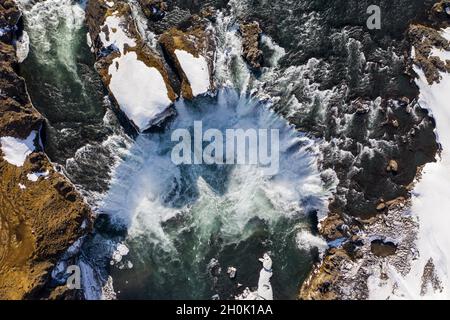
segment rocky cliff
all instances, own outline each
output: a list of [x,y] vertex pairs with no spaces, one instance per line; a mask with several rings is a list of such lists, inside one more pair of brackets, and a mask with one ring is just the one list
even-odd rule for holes
[[[174,113],[172,103],[180,96],[190,99],[197,95],[207,93],[212,87],[213,55],[211,37],[207,30],[207,18],[189,14],[178,24],[174,21],[172,27],[162,31],[154,43],[147,40],[139,30],[139,23],[153,25],[164,17],[168,8],[163,1],[141,1],[135,4],[120,0],[106,1],[88,1],[86,20],[92,49],[97,58],[96,67],[118,108],[130,121],[138,133],[159,125]],[[144,98],[138,92],[146,95]],[[130,86],[122,85],[127,82]],[[136,72],[129,71],[134,68]]]
[[21,14],[13,1],[0,1],[0,186],[0,299],[32,299],[46,297],[56,298],[65,290],[65,286],[57,289],[50,286],[50,273],[61,255],[83,234],[89,230],[91,211],[72,185],[53,165],[44,153],[45,148],[40,141],[40,132],[45,120],[34,108],[29,98],[24,80],[17,73],[17,59],[15,45],[17,38],[21,32]]

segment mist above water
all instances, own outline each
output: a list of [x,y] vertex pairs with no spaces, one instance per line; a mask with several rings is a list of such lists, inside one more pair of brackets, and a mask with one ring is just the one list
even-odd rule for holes
[[[316,166],[315,143],[297,131],[270,110],[267,105],[230,89],[219,91],[218,96],[197,98],[192,102],[179,101],[176,105],[178,115],[164,132],[139,136],[115,171],[109,191],[99,206],[99,211],[107,216],[108,223],[99,227],[99,234],[114,234],[115,243],[124,243],[131,252],[110,270],[114,280],[114,286],[119,298],[151,298],[155,299],[172,298],[199,298],[208,299],[217,293],[225,299],[238,292],[238,281],[246,286],[256,286],[259,267],[257,258],[267,251],[271,252],[274,262],[274,290],[277,298],[295,298],[301,280],[308,274],[312,261],[310,248],[298,248],[298,234],[311,231],[315,215],[324,213],[329,192],[324,187]],[[280,130],[280,172],[273,176],[264,175],[264,168],[252,165],[175,165],[171,160],[171,151],[176,142],[171,142],[171,133],[178,128],[192,129],[195,121],[202,120],[204,129],[213,128],[223,131],[232,128],[263,128]],[[238,278],[233,281],[226,277],[226,268],[232,265],[238,269]],[[207,268],[212,259],[216,259],[223,268],[219,275]],[[97,255],[95,245],[87,245],[89,254]],[[106,239],[93,238],[93,243]]]

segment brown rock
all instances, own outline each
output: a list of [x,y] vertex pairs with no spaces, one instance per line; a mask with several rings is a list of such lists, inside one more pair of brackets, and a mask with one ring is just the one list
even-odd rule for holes
[[439,31],[433,28],[421,25],[411,25],[408,32],[408,36],[415,49],[415,54],[414,63],[422,69],[426,77],[429,84],[438,83],[441,81],[440,72],[450,72],[450,64],[445,61],[442,61],[439,57],[431,56],[432,49],[433,47],[445,50],[450,51],[450,42],[440,35]]
[[380,212],[385,210],[386,208],[386,204],[383,202],[382,202],[378,204],[376,208],[377,211],[381,211]]
[[[64,176],[56,172],[45,154],[37,152],[31,154],[21,168],[7,162],[0,151],[0,299],[12,299],[39,298],[42,291],[49,290],[46,286],[49,279],[49,274],[60,257],[72,243],[85,233],[80,227],[83,221],[90,218],[91,212],[79,194],[73,188],[73,195],[69,201],[60,195],[53,185],[61,183],[71,185]],[[0,44],[0,137],[9,136],[23,139],[29,136],[32,130],[39,131],[43,123],[43,118],[33,107],[29,99],[24,80],[15,73],[13,66],[17,63],[14,49],[8,40],[15,36],[11,34],[7,37],[2,37]],[[17,22],[19,12],[13,1],[6,0],[0,3],[0,24]],[[32,183],[27,177],[28,173],[36,172],[36,169],[49,171],[49,176]],[[25,189],[19,187],[19,184],[24,185]]]
[[168,8],[168,6],[166,2],[162,0],[139,0],[142,10],[146,17],[153,21],[157,21],[163,18]]
[[390,160],[386,169],[388,172],[397,173],[398,171],[398,164],[396,160]]
[[[145,44],[138,31],[132,17],[131,9],[128,3],[124,2],[115,2],[114,6],[110,7],[106,4],[107,0],[99,0],[95,1],[89,1],[86,10],[86,22],[92,42],[92,48],[97,57],[96,68],[102,79],[105,86],[109,89],[110,80],[109,68],[113,63],[114,59],[132,51],[136,53],[138,60],[142,61],[148,67],[157,69],[164,80],[167,90],[169,99],[174,102],[178,96],[173,87],[163,58],[154,50]],[[103,32],[108,39],[108,32],[116,32],[113,27],[111,31],[105,24],[106,18],[113,15],[121,20],[120,28],[137,44],[133,47],[128,46],[121,48],[122,53],[111,47],[105,48],[101,40],[100,34]],[[115,98],[113,93],[110,91],[112,99],[116,101],[115,106],[119,109],[121,109]],[[139,130],[136,125],[129,119],[137,132]],[[165,113],[169,116],[172,112]]]
[[344,223],[344,222],[339,215],[334,213],[331,213],[320,223],[319,228],[320,234],[328,240],[326,241],[331,241],[344,237],[342,225],[343,227]]
[[205,58],[208,63],[210,75],[210,79],[212,79],[213,57],[209,52],[213,52],[209,34],[201,26],[182,31],[175,28],[171,28],[161,35],[159,41],[164,50],[169,58],[170,62],[174,67],[178,76],[181,80],[181,95],[187,99],[192,99],[193,95],[190,83],[179,62],[175,53],[175,50],[183,50],[191,54],[195,57],[199,57],[200,54]]
[[340,267],[345,261],[351,261],[351,259],[343,249],[330,249],[326,254],[321,264],[316,265],[311,273],[309,278],[303,283],[300,290],[299,299],[304,300],[335,300],[339,297],[337,288],[335,286],[341,276]]
[[450,1],[446,0],[440,0],[442,1],[437,1],[433,6],[430,13],[430,20],[434,22],[435,26],[439,28],[445,28],[449,26],[450,24]]
[[[16,26],[21,16],[21,14],[18,8],[13,0],[2,0],[0,3],[0,28],[4,30],[11,30],[15,26]],[[6,32],[6,33],[0,36],[0,41],[4,41],[10,43],[14,35],[10,32]]]
[[240,24],[240,32],[242,36],[243,42],[243,56],[252,69],[260,69],[263,65],[264,60],[263,57],[263,53],[260,49],[260,39],[262,32],[258,22],[250,22],[252,23]]

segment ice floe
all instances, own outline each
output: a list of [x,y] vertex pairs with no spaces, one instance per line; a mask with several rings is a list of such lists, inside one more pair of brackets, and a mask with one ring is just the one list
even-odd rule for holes
[[273,274],[272,269],[272,260],[269,254],[265,253],[262,258],[258,260],[263,264],[263,268],[261,269],[259,278],[258,282],[258,286],[256,291],[251,291],[247,286],[240,295],[236,296],[236,300],[273,300],[273,293],[272,286],[270,280]]
[[263,266],[263,267],[260,272],[260,275],[258,283],[258,288],[257,292],[259,297],[265,300],[273,300],[273,293],[272,286],[270,282],[273,273],[272,270],[272,260],[266,252],[263,257],[263,258],[258,259],[262,262]]
[[112,257],[111,263],[113,266],[113,264],[121,262],[123,257],[127,255],[129,252],[129,250],[127,246],[123,244],[118,244],[116,250],[113,252]]

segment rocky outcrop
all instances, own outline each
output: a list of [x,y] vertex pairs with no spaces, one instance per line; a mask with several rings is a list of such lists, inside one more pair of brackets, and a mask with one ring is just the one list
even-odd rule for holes
[[228,0],[203,0],[199,1],[174,0],[138,0],[144,14],[148,18],[150,23],[148,25],[149,29],[159,35],[172,28],[183,30],[194,24],[197,24],[203,18],[211,20],[214,20],[217,9],[226,7]]
[[[196,94],[204,93],[212,88],[212,77],[209,77],[213,70],[213,45],[211,41],[212,37],[205,29],[204,25],[200,24],[189,28],[185,31],[173,28],[162,34],[159,41],[165,52],[170,62],[174,67],[181,83],[181,96],[187,99],[192,99]],[[195,76],[187,74],[190,70],[186,70],[187,65],[183,65],[182,56],[178,55],[180,51],[189,54],[193,63],[199,68],[203,68],[203,70],[190,71],[195,72]],[[194,82],[196,77],[208,78],[209,85],[207,84],[197,90],[193,89]],[[200,67],[201,63],[205,66]]]
[[[18,25],[21,15],[13,1],[3,1],[0,5],[0,27],[2,31],[0,46],[0,216],[0,299],[27,299],[41,298],[53,291],[49,285],[50,273],[58,260],[71,244],[89,230],[91,211],[69,181],[55,169],[43,151],[39,136],[44,120],[31,104],[24,80],[16,73],[17,59],[12,40],[16,38],[15,32],[21,29]],[[28,138],[29,152],[24,153],[23,149],[14,150],[14,145]],[[16,157],[23,158],[23,163],[17,161]],[[65,287],[56,290],[64,291]],[[87,224],[82,228],[83,223]]]
[[[170,105],[180,96],[190,99],[200,94],[206,93],[213,87],[211,77],[213,69],[213,37],[207,30],[207,19],[198,15],[190,15],[179,24],[167,29],[158,36],[158,43],[150,44],[141,37],[134,20],[132,10],[140,10],[149,20],[149,25],[153,25],[157,21],[161,20],[169,10],[165,2],[159,1],[142,0],[138,2],[142,8],[131,7],[128,2],[120,0],[101,1],[89,1],[87,8],[87,23],[93,51],[97,58],[96,68],[117,104],[118,108],[130,121],[138,132],[142,132],[160,124],[175,112]],[[137,61],[143,62],[148,69],[143,74],[144,66],[137,67]],[[121,83],[129,83],[124,86],[114,82],[115,77]],[[143,91],[148,91],[146,97],[142,97]],[[163,85],[159,84],[160,78],[164,81]],[[135,97],[132,102],[129,97]]]
[[[89,1],[86,11],[86,17],[92,49],[97,58],[96,68],[109,91],[118,108],[130,121],[138,132],[147,130],[154,125],[158,125],[173,113],[170,107],[177,97],[177,94],[173,88],[165,62],[154,49],[145,44],[139,33],[133,20],[130,6],[126,1],[116,0],[108,1],[101,0],[97,1]],[[118,82],[111,82],[114,75]],[[126,85],[119,87],[119,82]],[[154,83],[145,83],[149,81]]]
[[158,21],[164,18],[168,9],[168,5],[165,1],[161,0],[139,0],[139,2],[143,11],[143,12],[150,20],[154,21]]
[[413,59],[415,64],[423,70],[427,79],[429,84],[432,84],[440,81],[440,72],[450,72],[450,60],[445,61],[441,60],[438,56],[434,55],[432,49],[436,48],[444,50],[450,50],[450,44],[444,37],[439,34],[438,30],[424,25],[415,24],[410,27],[408,33],[410,40],[413,45],[414,49]]
[[395,254],[397,250],[397,247],[393,242],[385,241],[378,239],[371,242],[371,250],[374,255],[380,257],[384,257],[391,256]]
[[[301,288],[299,298],[307,300],[334,299],[343,300],[366,299],[370,298],[368,285],[369,278],[373,277],[377,281],[387,281],[388,277],[384,265],[388,263],[395,267],[398,273],[404,275],[411,271],[408,262],[416,257],[416,251],[414,244],[416,240],[418,225],[414,218],[403,213],[410,207],[410,201],[406,199],[397,199],[393,201],[385,202],[385,211],[366,221],[348,221],[344,224],[329,222],[325,219],[321,224],[331,224],[326,228],[332,230],[338,226],[346,231],[343,238],[339,238],[339,242],[329,242],[332,247],[325,252],[322,261],[315,266],[309,277],[303,284]],[[396,243],[386,239],[396,239]],[[322,232],[324,227],[318,230]]]
[[413,47],[413,52],[412,57],[414,64],[418,66],[424,72],[429,84],[432,84],[440,81],[440,77],[439,72],[450,72],[450,60],[445,61],[441,59],[433,52],[433,48],[440,50],[450,50],[450,43],[439,33],[439,29],[450,26],[450,1],[446,0],[442,0],[436,2],[429,11],[428,20],[424,23],[421,24],[417,23],[411,24],[408,31],[408,37]]
[[165,58],[170,66],[174,70],[174,74],[179,82],[179,95],[186,99],[191,99],[195,96],[206,92],[212,89],[213,85],[212,80],[212,76],[214,64],[214,47],[215,49],[214,36],[210,28],[208,28],[210,20],[214,20],[215,16],[215,11],[210,7],[206,5],[201,7],[204,8],[197,12],[185,11],[185,14],[180,14],[184,10],[172,1],[165,2],[158,0],[139,0],[143,13],[148,19],[148,27],[156,32],[159,36],[159,43],[163,51]]
[[430,19],[433,23],[434,26],[441,27],[446,27],[450,26],[450,1],[448,0],[441,0],[434,4],[434,5],[431,10],[430,15]]
[[303,283],[299,298],[303,300],[334,300],[339,298],[338,292],[339,292],[338,288],[341,275],[341,268],[345,262],[351,260],[345,250],[334,248],[327,252],[321,264],[316,266],[313,270],[309,278]]
[[10,43],[11,43],[15,33],[14,32],[17,28],[17,23],[18,25],[21,15],[21,14],[18,8],[13,0],[5,0],[0,3],[0,41],[4,41]]
[[239,30],[242,36],[243,56],[244,58],[252,69],[256,70],[260,69],[263,65],[264,60],[263,57],[263,53],[260,47],[260,40],[262,32],[258,22],[252,22],[250,23],[242,23]]

